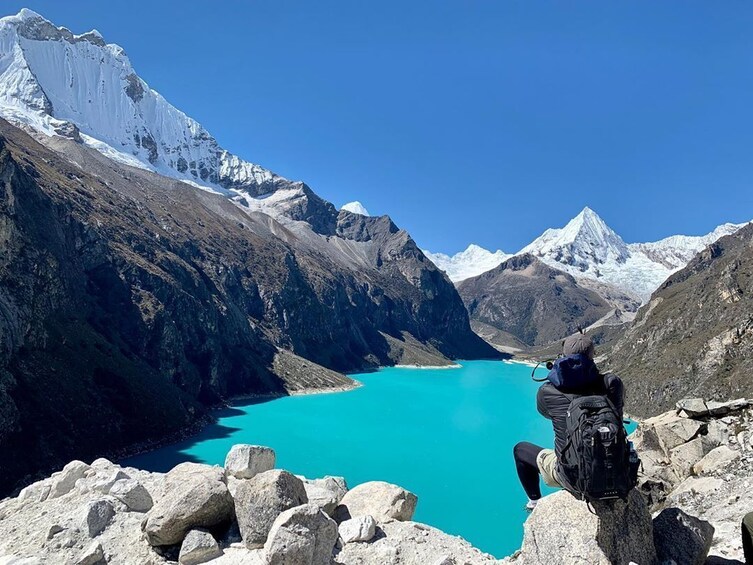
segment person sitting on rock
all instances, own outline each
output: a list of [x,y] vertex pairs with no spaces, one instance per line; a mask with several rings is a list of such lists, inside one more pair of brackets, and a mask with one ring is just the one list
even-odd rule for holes
[[562,453],[568,443],[566,418],[571,401],[580,396],[603,395],[609,399],[618,413],[620,420],[623,416],[624,390],[622,381],[616,375],[610,374],[602,375],[593,361],[594,353],[594,344],[590,338],[580,332],[565,339],[563,345],[563,354],[572,361],[569,366],[575,377],[571,382],[580,383],[576,388],[554,385],[551,378],[540,387],[537,394],[537,409],[541,415],[552,421],[555,437],[555,449],[546,449],[528,442],[521,442],[515,445],[513,452],[517,472],[521,483],[529,499],[526,508],[531,511],[541,497],[539,475],[543,478],[544,483],[551,487],[563,487],[565,482],[559,479],[562,474],[558,469],[557,453]]

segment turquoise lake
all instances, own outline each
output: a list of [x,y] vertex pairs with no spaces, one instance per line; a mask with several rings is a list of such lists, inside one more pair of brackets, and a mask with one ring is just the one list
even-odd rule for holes
[[236,443],[262,444],[276,449],[278,467],[312,478],[330,475],[344,476],[350,487],[369,480],[383,480],[405,487],[420,497],[414,519],[461,536],[486,552],[502,558],[519,548],[522,538],[522,526],[527,514],[523,507],[527,499],[517,479],[511,452],[515,443],[524,439],[550,448],[553,442],[551,423],[537,414],[535,400],[538,383],[532,382],[530,366],[502,361],[471,361],[451,369],[385,368],[372,373],[351,375],[365,385],[349,392],[287,397],[259,403],[238,403],[218,413],[219,420],[189,440],[131,458],[122,463],[155,471],[165,471],[181,461],[191,461],[222,465],[229,448]]

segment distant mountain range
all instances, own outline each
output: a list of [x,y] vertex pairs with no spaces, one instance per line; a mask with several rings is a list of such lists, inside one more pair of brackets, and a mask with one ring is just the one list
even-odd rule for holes
[[[687,264],[698,252],[721,237],[735,232],[745,224],[723,224],[710,233],[703,236],[672,236],[656,242],[627,244],[590,208],[586,207],[564,227],[548,229],[538,238],[513,255],[531,254],[550,266],[568,272],[579,280],[588,279],[620,291],[642,302],[672,274]],[[424,251],[426,255],[456,283],[486,271],[498,265],[511,256],[499,251],[493,253],[473,244],[467,250],[452,256]]]

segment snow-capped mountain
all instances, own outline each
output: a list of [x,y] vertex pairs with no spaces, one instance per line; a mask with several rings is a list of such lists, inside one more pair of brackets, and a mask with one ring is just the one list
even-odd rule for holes
[[358,201],[355,201],[344,204],[340,209],[365,216],[370,216],[368,210],[364,207],[362,203]]
[[683,267],[702,249],[722,237],[736,232],[746,224],[724,223],[705,236],[689,236],[679,235],[671,236],[656,242],[629,244],[628,246],[631,251],[643,253],[653,261],[661,264],[672,270],[676,270]]
[[452,256],[441,253],[433,253],[423,249],[424,254],[438,267],[447,273],[450,279],[455,283],[478,275],[499,265],[512,256],[500,250],[492,252],[474,244],[470,244],[467,249]]
[[[514,255],[529,253],[551,266],[572,274],[575,278],[597,281],[608,288],[613,287],[644,301],[674,272],[684,267],[697,253],[721,237],[735,232],[745,224],[725,223],[705,236],[672,236],[656,242],[627,244],[590,208],[586,207],[564,227],[548,229],[538,238]],[[440,268],[446,271],[455,283],[493,268],[503,261],[494,262],[491,258],[503,253],[499,251],[495,254],[472,244],[467,251],[450,257],[440,253],[424,252]]]
[[744,224],[724,224],[705,236],[674,236],[650,243],[627,244],[594,212],[587,207],[563,228],[547,230],[519,253],[530,253],[550,265],[563,270],[577,277],[586,277],[610,284],[645,301],[673,273],[686,265],[695,254],[720,237],[734,232]]
[[557,263],[573,267],[578,271],[585,272],[593,265],[608,263],[624,263],[630,255],[628,248],[624,241],[594,212],[590,208],[586,207],[562,229],[547,229],[542,235],[520,251],[519,254],[529,253],[544,259],[548,258]]
[[256,197],[270,194],[288,182],[274,173],[229,153],[197,122],[170,104],[136,75],[124,50],[116,44],[107,44],[96,30],[77,36],[65,28],[58,28],[35,12],[24,8],[18,14],[0,19],[0,116],[48,135],[58,134],[79,140],[114,159],[220,192],[241,191],[245,196]]

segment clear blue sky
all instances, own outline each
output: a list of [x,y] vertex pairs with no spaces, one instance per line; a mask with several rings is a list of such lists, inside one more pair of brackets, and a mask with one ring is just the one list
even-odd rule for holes
[[358,199],[374,214],[388,214],[425,248],[452,253],[472,242],[512,253],[548,227],[561,225],[588,204],[629,242],[652,240],[676,233],[701,234],[723,222],[753,219],[753,3],[742,1],[570,1],[502,0],[398,2],[328,1],[114,1],[4,0],[2,10],[11,14],[26,5],[78,34],[96,27],[108,41],[123,45],[139,75],[175,105],[198,120],[229,150],[292,179],[302,179],[335,205]]

